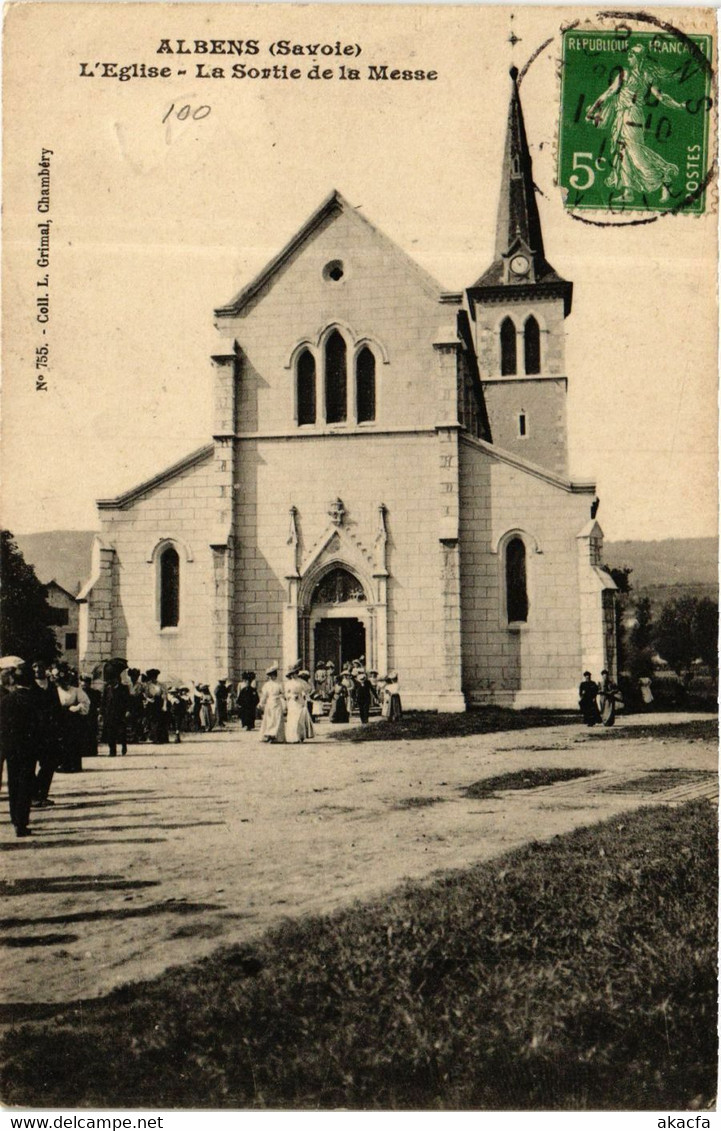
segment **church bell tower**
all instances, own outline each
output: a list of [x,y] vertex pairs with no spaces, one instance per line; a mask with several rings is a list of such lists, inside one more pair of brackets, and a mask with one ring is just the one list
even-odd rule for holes
[[518,88],[518,70],[511,68],[512,89],[503,159],[494,262],[467,291],[469,307],[475,327],[476,350],[494,444],[564,476],[567,472],[566,405],[567,381],[565,370],[564,321],[571,309],[573,284],[561,278],[546,259],[532,173],[532,166]]

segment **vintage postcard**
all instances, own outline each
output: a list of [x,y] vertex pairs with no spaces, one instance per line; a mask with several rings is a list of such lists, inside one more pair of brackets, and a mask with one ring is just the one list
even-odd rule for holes
[[[715,858],[715,582],[697,571],[717,535],[717,31],[712,9],[518,6],[28,2],[4,7],[2,510],[6,605],[2,647],[10,725],[29,696],[33,751],[10,739],[2,847],[7,850],[3,1101],[12,1107],[143,1109],[694,1110],[700,1128],[715,1100],[715,916],[708,881]],[[35,631],[20,554],[46,588],[51,647]]]

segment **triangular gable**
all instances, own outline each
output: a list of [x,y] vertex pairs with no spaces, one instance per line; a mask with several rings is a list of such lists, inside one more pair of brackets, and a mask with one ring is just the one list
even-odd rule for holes
[[134,503],[152,490],[162,486],[176,477],[212,456],[214,451],[214,444],[210,443],[196,450],[149,479],[144,481],[120,495],[113,498],[95,500],[97,507],[101,510],[117,509],[126,507]]
[[348,568],[357,574],[367,593],[368,600],[372,600],[374,570],[373,565],[373,557],[357,538],[346,527],[330,522],[319,538],[303,557],[300,570],[302,597],[305,601],[309,600],[313,589],[326,567],[337,564]]
[[595,539],[603,541],[604,535],[603,531],[599,523],[596,519],[590,519],[578,534],[577,537],[582,538]]
[[53,589],[58,591],[75,603],[76,597],[71,593],[54,578],[45,584],[48,590]]
[[282,268],[296,257],[312,239],[325,222],[344,213],[374,235],[376,239],[384,245],[385,249],[414,273],[421,285],[432,298],[439,299],[444,290],[439,283],[393,241],[368,220],[337,191],[333,190],[293,237],[253,280],[248,284],[226,305],[215,310],[216,317],[238,316],[243,310],[275,276]]

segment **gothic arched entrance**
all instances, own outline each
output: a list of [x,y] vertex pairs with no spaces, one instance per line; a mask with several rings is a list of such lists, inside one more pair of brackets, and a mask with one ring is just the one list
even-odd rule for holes
[[362,584],[349,570],[341,566],[336,566],[323,575],[312,591],[308,621],[309,635],[309,660],[313,666],[331,661],[338,672],[345,663],[369,655],[368,638],[370,627],[370,616],[368,608],[368,599]]

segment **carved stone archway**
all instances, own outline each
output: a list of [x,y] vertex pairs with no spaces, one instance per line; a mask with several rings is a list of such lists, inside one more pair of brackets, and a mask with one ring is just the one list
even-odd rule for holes
[[283,625],[283,661],[288,667],[299,659],[307,669],[320,657],[314,655],[314,627],[322,620],[356,619],[365,629],[365,654],[367,667],[384,673],[388,666],[387,623],[387,591],[385,507],[379,506],[379,526],[373,554],[369,553],[360,542],[344,525],[345,509],[337,499],[329,512],[331,520],[321,536],[304,559],[300,560],[297,508],[291,508],[290,519],[288,571],[286,577],[288,596]]
[[[301,653],[307,667],[314,668],[320,660],[333,660],[337,671],[343,662],[365,657],[371,668],[375,666],[370,660],[374,650],[375,626],[375,609],[358,577],[344,563],[330,562],[322,570],[312,590],[309,604],[304,604],[299,611],[301,622]],[[325,647],[320,646],[324,636],[327,642]]]

